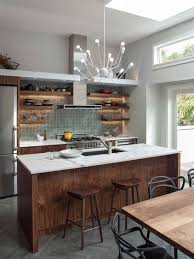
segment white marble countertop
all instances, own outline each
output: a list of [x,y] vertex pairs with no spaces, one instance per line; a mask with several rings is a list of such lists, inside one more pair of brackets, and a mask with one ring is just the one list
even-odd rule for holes
[[[116,148],[119,149],[126,151],[126,152],[115,153],[111,154],[107,154],[88,156],[81,156],[77,158],[57,158],[50,160],[47,153],[26,155],[19,155],[18,158],[29,171],[33,174],[39,174],[49,172],[65,170],[72,169],[108,164],[123,162],[148,158],[155,157],[170,155],[180,153],[179,151],[171,149],[161,147],[157,146],[153,146],[145,144],[133,144],[135,145],[130,145],[120,146]],[[95,149],[90,150],[88,149],[84,152],[94,151]],[[99,148],[96,150],[100,150]]]
[[64,141],[55,139],[47,139],[49,140],[37,141],[20,141],[20,147],[24,148],[25,147],[37,147],[42,146],[57,145],[64,145],[65,143]]

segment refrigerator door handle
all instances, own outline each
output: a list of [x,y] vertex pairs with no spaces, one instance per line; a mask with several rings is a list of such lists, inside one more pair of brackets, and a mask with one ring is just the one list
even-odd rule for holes
[[13,132],[12,130],[13,136],[12,138],[13,142],[13,153],[17,151],[17,127],[13,126]]
[[14,165],[14,176],[17,176],[17,166],[16,168],[17,164],[17,159],[16,157],[13,161]]

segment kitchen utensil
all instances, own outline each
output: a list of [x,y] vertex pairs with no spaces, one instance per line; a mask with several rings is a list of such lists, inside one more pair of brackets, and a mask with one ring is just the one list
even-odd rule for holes
[[44,136],[42,136],[39,134],[37,134],[37,139],[40,143],[41,142],[44,140]]
[[74,158],[79,157],[82,153],[82,151],[80,150],[62,150],[61,152],[60,150],[60,155],[63,157],[70,158]]

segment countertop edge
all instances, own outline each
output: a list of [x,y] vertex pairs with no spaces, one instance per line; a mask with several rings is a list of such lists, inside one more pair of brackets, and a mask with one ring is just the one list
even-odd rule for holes
[[79,164],[71,160],[73,160],[74,159],[69,160],[67,160],[73,164],[69,165],[68,164],[68,168],[62,167],[55,170],[48,170],[44,171],[40,170],[41,171],[37,170],[32,171],[18,156],[18,159],[27,169],[31,174],[32,175],[48,173],[64,171],[71,170],[75,169],[92,167],[97,166],[112,164],[119,163],[128,162],[138,160],[153,158],[158,157],[168,156],[176,154],[180,154],[181,152],[177,150],[174,150],[170,151],[165,152],[167,153],[161,154],[157,154],[146,155],[129,159],[130,158],[124,159],[119,159],[115,161],[111,161],[93,162],[88,165],[89,164],[83,165],[85,164]]

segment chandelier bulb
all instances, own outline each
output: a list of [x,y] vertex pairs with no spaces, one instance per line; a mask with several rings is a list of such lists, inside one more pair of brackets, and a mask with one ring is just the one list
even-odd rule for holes
[[125,71],[124,70],[122,67],[119,73],[120,74],[121,74]]
[[80,72],[81,71],[77,68],[79,67],[74,67],[74,71],[76,71]]
[[125,46],[125,42],[121,42],[121,47],[124,47]]
[[112,63],[114,62],[114,58],[112,56],[110,59],[111,64]]
[[129,65],[131,66],[129,67],[133,67],[134,65],[134,63],[132,61]]
[[82,59],[80,60],[83,65],[85,63],[85,59]]
[[111,53],[108,53],[108,57],[109,59],[113,56],[112,55]]
[[125,51],[125,47],[122,47],[122,53],[123,55]]
[[99,45],[100,42],[98,38],[97,40],[96,38],[95,43]]
[[91,54],[90,50],[86,50],[86,52],[90,57],[91,55]]
[[77,44],[76,49],[80,49],[81,48],[79,44],[78,46]]

